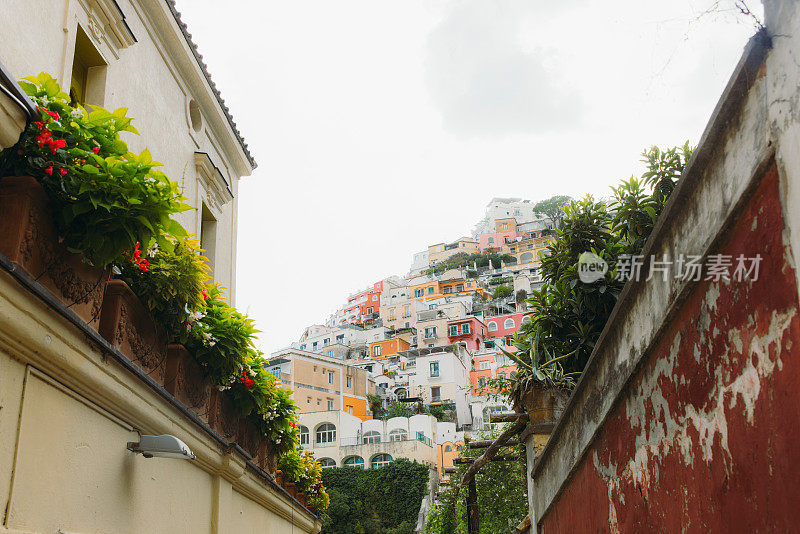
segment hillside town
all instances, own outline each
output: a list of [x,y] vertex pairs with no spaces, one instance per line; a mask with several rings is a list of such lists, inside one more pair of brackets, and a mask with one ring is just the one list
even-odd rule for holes
[[[378,467],[395,458],[406,458],[430,465],[438,479],[449,478],[444,473],[463,446],[465,433],[478,439],[491,430],[489,414],[512,409],[498,393],[497,380],[510,379],[517,366],[503,352],[514,351],[513,338],[528,318],[525,301],[529,293],[541,285],[540,255],[556,237],[557,220],[535,211],[535,202],[518,198],[494,198],[487,204],[485,215],[475,226],[471,234],[448,243],[435,243],[415,255],[407,275],[387,277],[347,296],[347,301],[321,324],[309,325],[295,343],[270,355],[264,366],[284,385],[291,389],[299,412],[301,446],[313,451],[323,468],[341,466]],[[416,415],[388,418],[399,405]]]

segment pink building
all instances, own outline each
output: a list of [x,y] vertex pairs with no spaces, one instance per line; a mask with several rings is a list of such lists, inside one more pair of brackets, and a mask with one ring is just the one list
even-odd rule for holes
[[515,229],[510,231],[482,234],[479,237],[479,246],[481,253],[488,249],[500,248],[505,244],[515,242],[518,235]]
[[480,320],[475,317],[465,317],[448,321],[448,340],[450,344],[458,343],[462,344],[468,349],[472,351],[476,351],[482,348],[483,341],[487,338],[488,332],[486,327]]
[[508,314],[485,318],[485,324],[487,328],[488,337],[492,339],[503,338],[506,345],[510,345],[510,339],[513,334],[518,332],[526,315],[523,311],[518,313]]

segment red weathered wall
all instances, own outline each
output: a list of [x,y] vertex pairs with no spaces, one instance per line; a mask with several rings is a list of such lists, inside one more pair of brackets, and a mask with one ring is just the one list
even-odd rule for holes
[[545,534],[596,531],[627,532],[797,532],[800,528],[800,321],[796,280],[782,236],[784,229],[776,169],[771,168],[736,221],[718,253],[749,257],[762,254],[761,270],[757,282],[701,283],[688,297],[612,412],[570,480],[540,523]]

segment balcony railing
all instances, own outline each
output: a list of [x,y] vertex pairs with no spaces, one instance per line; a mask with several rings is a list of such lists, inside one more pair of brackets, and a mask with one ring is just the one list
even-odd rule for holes
[[[415,437],[409,437],[408,434],[403,435],[402,439],[398,439],[398,435],[382,434],[379,436],[372,436],[368,438],[373,441],[364,442],[364,437],[352,437],[340,438],[339,443],[340,446],[347,446],[384,445],[394,443],[419,441],[429,446],[433,447],[433,442],[431,438],[425,436],[423,432],[417,432]],[[318,446],[326,446],[327,445],[316,445]]]

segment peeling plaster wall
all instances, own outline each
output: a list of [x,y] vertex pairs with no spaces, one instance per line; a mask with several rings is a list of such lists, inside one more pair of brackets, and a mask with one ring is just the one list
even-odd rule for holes
[[535,529],[541,532],[609,531],[613,532],[678,531],[792,531],[800,522],[800,508],[795,505],[800,488],[800,426],[797,419],[800,412],[800,304],[798,300],[800,243],[800,32],[800,5],[790,0],[764,1],[769,40],[758,36],[749,43],[709,123],[696,152],[644,252],[648,255],[707,254],[762,255],[758,281],[653,281],[627,285],[589,364],[547,446],[540,455],[529,443],[529,503]]
[[791,251],[781,240],[785,228],[781,215],[777,170],[770,169],[719,253],[750,256],[760,254],[764,258],[757,282],[706,282],[693,290],[613,410],[573,476],[541,524],[544,532],[577,532],[588,524],[615,532],[703,530],[722,532],[755,530],[787,532],[800,523],[800,508],[795,505],[800,488],[800,425],[796,424],[800,403],[797,385],[800,380],[800,320],[795,272],[789,262]]

